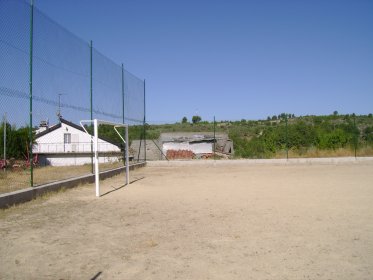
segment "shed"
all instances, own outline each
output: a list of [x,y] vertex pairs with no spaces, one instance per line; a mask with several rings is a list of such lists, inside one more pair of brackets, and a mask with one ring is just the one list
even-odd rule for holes
[[212,156],[214,152],[214,146],[215,148],[215,152],[225,156],[229,156],[233,155],[233,142],[229,139],[227,134],[221,133],[215,134],[215,138],[213,133],[198,133],[190,132],[184,133],[178,132],[180,133],[162,133],[159,140],[162,148],[163,154],[167,156],[167,158],[172,159],[180,159],[203,158],[208,158]]

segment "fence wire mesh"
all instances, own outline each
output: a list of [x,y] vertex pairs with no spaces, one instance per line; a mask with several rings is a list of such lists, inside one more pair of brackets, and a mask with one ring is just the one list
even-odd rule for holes
[[[3,170],[0,176],[0,192],[8,192],[53,181],[86,174],[92,171],[92,145],[90,137],[87,138],[79,124],[80,120],[97,118],[113,122],[130,124],[130,140],[136,143],[130,151],[134,160],[145,160],[144,152],[137,149],[144,149],[145,101],[145,82],[135,76],[94,48],[91,42],[84,41],[54,21],[32,5],[22,0],[1,0],[0,6],[0,110],[2,119],[0,149],[2,157],[0,163]],[[118,139],[113,138],[113,133],[106,128],[101,133],[105,143],[117,143]],[[114,165],[106,164],[101,169],[109,169],[125,163],[119,155]]]

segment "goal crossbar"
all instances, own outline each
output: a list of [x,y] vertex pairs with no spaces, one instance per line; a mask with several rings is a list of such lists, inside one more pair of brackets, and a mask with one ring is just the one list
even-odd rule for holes
[[[93,143],[94,152],[95,168],[95,180],[96,196],[99,197],[100,195],[99,172],[99,164],[98,143],[98,126],[101,124],[108,125],[112,125],[115,131],[124,143],[125,147],[125,156],[126,178],[126,182],[125,186],[129,184],[129,159],[128,128],[128,124],[119,123],[102,120],[95,119],[91,120],[80,120],[80,124],[82,128],[87,134],[91,136],[91,140]],[[84,125],[87,124],[94,124],[94,131],[93,136],[89,133]],[[125,137],[123,137],[118,130],[119,127],[125,127]]]

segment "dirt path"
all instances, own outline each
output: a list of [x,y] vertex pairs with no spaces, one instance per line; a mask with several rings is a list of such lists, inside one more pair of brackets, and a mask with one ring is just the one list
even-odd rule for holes
[[[272,165],[230,166],[146,167],[130,174],[135,183],[96,199],[93,185],[84,186],[0,212],[0,279],[222,279],[373,279],[373,162],[355,164],[280,166]],[[104,193],[122,185],[123,177],[117,177],[105,181]]]

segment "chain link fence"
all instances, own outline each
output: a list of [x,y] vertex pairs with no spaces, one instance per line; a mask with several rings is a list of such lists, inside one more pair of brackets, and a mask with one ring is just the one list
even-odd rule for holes
[[[55,22],[31,4],[21,0],[1,0],[0,6],[0,111],[2,119],[0,131],[1,135],[0,148],[1,157],[0,193],[12,191],[85,174],[92,172],[92,144],[90,136],[84,133],[80,125],[81,120],[101,119],[117,123],[125,123],[130,125],[129,130],[130,141],[139,142],[130,151],[132,161],[145,161],[145,82],[123,68],[123,64],[117,64],[94,48],[93,43],[84,41]],[[103,127],[99,132],[102,152],[100,170],[123,166],[123,145],[111,127]]]

